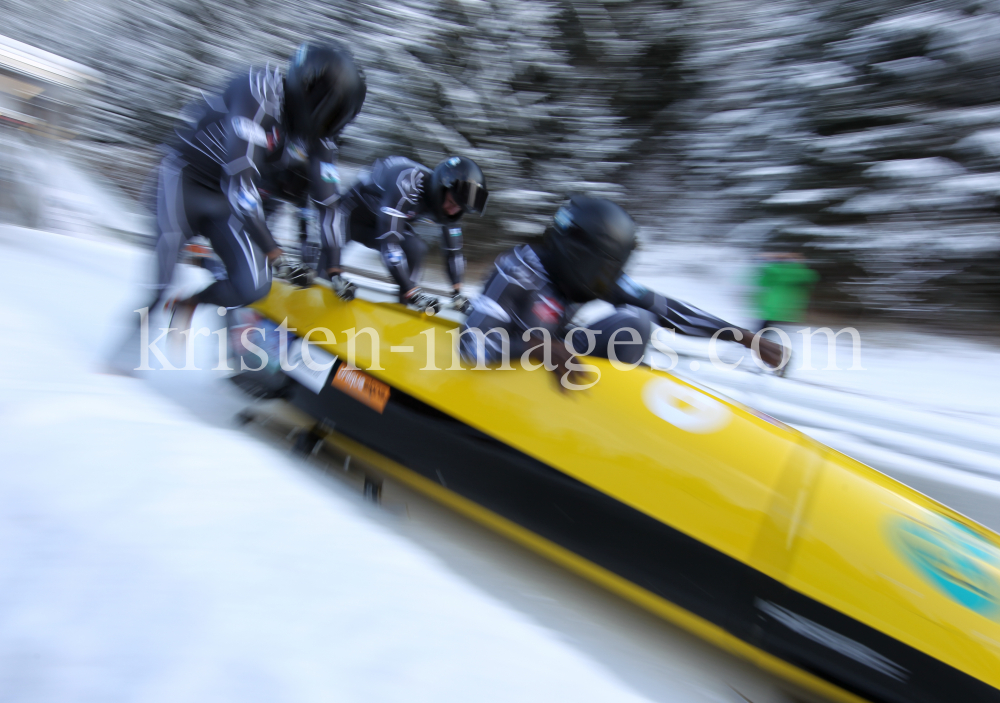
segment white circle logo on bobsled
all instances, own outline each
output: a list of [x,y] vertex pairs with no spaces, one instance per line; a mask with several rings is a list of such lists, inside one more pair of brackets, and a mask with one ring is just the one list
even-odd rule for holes
[[655,415],[682,430],[693,433],[705,434],[719,431],[729,424],[732,415],[731,411],[722,403],[690,387],[660,377],[645,384],[642,394],[645,405]]

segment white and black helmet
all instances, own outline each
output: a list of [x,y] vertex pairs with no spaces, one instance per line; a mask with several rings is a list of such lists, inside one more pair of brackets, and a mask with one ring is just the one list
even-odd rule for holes
[[[453,156],[439,163],[433,172],[430,189],[428,193],[429,204],[439,221],[456,220],[466,212],[481,215],[485,210],[488,194],[485,176],[479,166],[470,158],[458,156]],[[462,209],[455,215],[450,216],[442,210],[447,192]]]

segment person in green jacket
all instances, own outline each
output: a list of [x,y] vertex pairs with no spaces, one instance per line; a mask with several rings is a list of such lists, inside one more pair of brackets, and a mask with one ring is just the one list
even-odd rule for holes
[[758,316],[761,321],[758,330],[780,323],[796,323],[800,321],[804,312],[808,305],[812,289],[818,279],[818,274],[806,265],[804,258],[800,254],[788,252],[777,252],[768,255],[758,272],[756,283],[756,304]]

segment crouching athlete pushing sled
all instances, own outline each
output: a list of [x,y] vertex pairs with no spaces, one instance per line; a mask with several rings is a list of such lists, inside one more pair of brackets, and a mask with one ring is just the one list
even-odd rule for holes
[[417,220],[427,220],[441,226],[442,249],[453,290],[452,305],[461,310],[467,309],[467,300],[460,291],[465,269],[460,219],[464,213],[483,214],[488,195],[485,176],[474,160],[455,155],[443,161],[433,170],[404,157],[392,156],[375,161],[370,172],[363,175],[339,203],[333,230],[323,230],[319,270],[329,276],[334,291],[347,300],[353,297],[353,286],[341,276],[340,248],[352,240],[380,252],[383,261],[399,288],[399,299],[401,303],[430,314],[437,312],[438,299],[422,291],[416,282],[426,247],[411,227]]
[[156,303],[161,301],[173,275],[179,252],[187,239],[199,234],[208,238],[222,265],[214,267],[216,282],[187,299],[172,301],[172,326],[187,327],[196,305],[204,303],[230,308],[251,304],[268,294],[273,275],[304,284],[308,282],[308,270],[290,263],[275,242],[265,221],[265,204],[259,186],[295,180],[291,176],[299,174],[300,190],[307,191],[319,211],[322,227],[331,228],[338,196],[333,138],[357,116],[366,96],[365,80],[349,52],[337,43],[302,45],[284,78],[277,71],[253,70],[234,79],[221,95],[207,95],[190,122],[177,130],[177,141],[162,162],[158,176],[157,207],[158,242],[156,247],[158,274]]
[[[598,299],[614,304],[615,312],[586,326],[571,338],[577,347],[584,330],[589,330],[592,357],[613,358],[626,365],[641,362],[655,323],[685,335],[717,338],[751,347],[754,336],[749,330],[741,329],[695,307],[644,288],[622,272],[636,244],[636,224],[623,208],[603,198],[574,197],[568,205],[559,209],[539,246],[523,245],[499,256],[463,327],[460,340],[462,357],[470,363],[483,359],[488,365],[504,362],[504,340],[498,330],[507,331],[509,354],[517,358],[530,349],[533,356],[547,346],[551,365],[564,387],[571,388],[580,372],[573,370],[575,353],[563,340],[574,327],[570,322],[581,304]],[[760,338],[758,352],[765,363],[774,368],[782,364],[785,351],[781,345]]]

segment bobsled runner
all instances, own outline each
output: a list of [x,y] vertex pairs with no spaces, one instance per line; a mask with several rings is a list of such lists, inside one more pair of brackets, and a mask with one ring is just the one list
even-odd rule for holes
[[[839,701],[934,702],[1000,701],[1000,536],[945,506],[755,410],[664,372],[643,366],[618,370],[605,360],[587,359],[600,373],[600,380],[586,391],[560,392],[551,373],[520,368],[477,370],[456,360],[458,324],[454,319],[430,318],[392,302],[342,301],[323,285],[300,290],[276,281],[269,296],[253,307],[274,326],[284,321],[297,337],[286,354],[298,369],[278,373],[283,394],[333,440],[376,458],[382,471],[661,616],[811,692]],[[302,339],[308,337],[313,370],[305,369]]]

